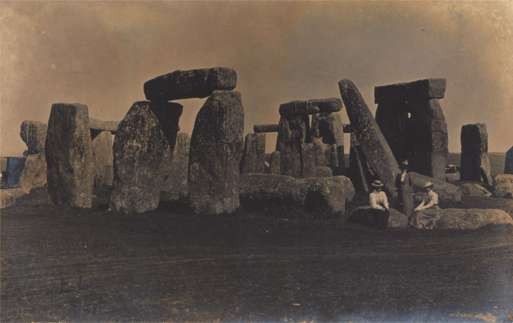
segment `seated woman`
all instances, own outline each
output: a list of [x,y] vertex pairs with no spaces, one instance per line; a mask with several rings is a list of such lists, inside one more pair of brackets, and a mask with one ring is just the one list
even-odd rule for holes
[[438,194],[433,191],[433,183],[429,182],[424,185],[425,195],[421,203],[414,209],[415,213],[411,225],[418,229],[423,229],[430,230],[434,228],[440,216],[438,204]]
[[386,194],[383,190],[383,183],[379,180],[374,180],[371,184],[373,189],[369,196],[369,203],[371,210],[373,219],[376,225],[381,228],[386,228],[387,226],[389,215],[389,204],[388,199]]

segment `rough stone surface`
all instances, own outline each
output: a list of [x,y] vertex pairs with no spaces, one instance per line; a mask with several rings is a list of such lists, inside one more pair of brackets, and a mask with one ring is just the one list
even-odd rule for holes
[[301,145],[309,141],[309,120],[308,116],[297,115],[290,117],[280,117],[280,127],[277,139],[277,151],[280,151],[280,158],[281,174],[296,177],[301,177],[302,172],[301,161]]
[[175,141],[170,141],[169,138],[175,138],[178,130],[178,121],[182,111],[182,106],[175,103],[155,103],[142,101],[134,103],[119,125],[114,141],[114,171],[113,190],[111,195],[110,206],[114,211],[125,214],[146,212],[157,208],[160,201],[160,192],[163,181],[160,171],[163,164],[170,159],[170,155],[174,148]]
[[195,213],[206,214],[212,214],[231,213],[239,207],[239,184],[240,170],[239,166],[242,155],[243,145],[244,115],[240,92],[232,91],[214,91],[200,110],[196,118],[191,140],[189,167],[189,187],[191,206]]
[[20,177],[19,184],[20,187],[24,192],[29,193],[32,189],[45,186],[47,183],[47,168],[46,159],[44,154],[40,153],[41,154],[34,154],[28,155],[25,161],[23,170]]
[[462,193],[463,196],[480,197],[490,197],[492,194],[484,187],[478,183],[466,182],[468,183],[462,183],[460,186]]
[[329,177],[333,176],[333,172],[331,168],[326,166],[317,166],[315,170],[315,177]]
[[313,143],[306,143],[301,145],[301,177],[305,178],[310,177],[315,177],[316,173],[316,152],[315,147]]
[[489,225],[513,225],[513,220],[511,216],[503,210],[495,209],[461,209],[449,208],[449,209],[440,209],[440,218],[436,224],[436,229],[465,230],[474,230]]
[[353,132],[359,144],[359,147],[371,169],[375,172],[376,176],[384,183],[385,190],[393,201],[397,196],[397,189],[394,182],[399,171],[399,166],[391,150],[373,116],[368,108],[356,86],[349,80],[341,80],[339,83],[340,92],[348,114]]
[[[348,220],[355,223],[361,224],[367,226],[379,228],[377,223],[372,213],[372,209],[368,206],[361,206],[354,209],[351,213]],[[389,211],[389,217],[387,223],[387,228],[403,229],[408,227],[408,217],[399,211],[395,209],[391,208]]]
[[308,105],[316,107],[318,108],[320,113],[327,114],[340,111],[342,107],[342,103],[340,99],[338,98],[327,98],[323,99],[313,99],[308,101]]
[[105,121],[93,118],[89,118],[89,124],[90,128],[93,133],[93,134],[105,131],[108,131],[114,134],[115,134],[117,129],[119,125],[119,121]]
[[237,79],[237,72],[231,68],[221,67],[198,69],[182,71],[178,70],[168,74],[162,75],[148,81],[144,85],[144,92],[147,99],[153,101],[167,101],[179,99],[194,98],[203,98],[209,96],[216,90],[232,90],[236,87]]
[[372,176],[369,172],[369,168],[365,159],[365,158],[360,149],[358,142],[354,133],[351,133],[350,138],[351,147],[350,145],[349,167],[348,174],[352,181],[357,191],[369,193],[368,184],[369,180]]
[[41,122],[35,121],[30,121],[26,120],[21,123],[20,129],[20,135],[22,139],[26,144],[28,148],[28,154],[35,154],[44,152],[45,145],[46,141],[47,129],[47,124]]
[[96,188],[108,186],[112,186],[113,178],[113,161],[114,157],[113,150],[113,141],[111,132],[107,131],[102,131],[93,136],[92,141],[92,148],[94,167],[94,187]]
[[375,103],[394,102],[401,102],[417,100],[426,100],[439,98],[443,98],[445,94],[446,84],[446,80],[441,78],[434,78],[430,79],[426,79],[403,83],[400,83],[375,87]]
[[296,100],[298,101],[293,101],[281,104],[279,108],[279,112],[282,117],[305,116],[310,114],[319,113],[320,111],[318,106],[308,104],[308,101],[302,101]]
[[54,204],[82,208],[88,208],[92,207],[94,171],[88,112],[88,106],[80,104],[71,104],[55,103],[52,107],[49,119],[45,150],[46,151],[48,192]]
[[429,101],[411,102],[410,106],[412,117],[408,124],[410,128],[407,132],[408,143],[406,147],[411,147],[411,155],[409,159],[410,164],[409,169],[425,175],[440,179],[445,179],[445,169],[447,165],[448,151],[448,133],[447,126],[443,112],[438,100],[427,100]]
[[350,180],[344,176],[318,178],[296,179],[290,176],[269,174],[245,174],[241,176],[241,200],[242,206],[246,209],[261,209],[288,210],[278,214],[291,215],[297,215],[305,212],[310,216],[344,216],[347,202],[352,200],[354,196],[354,189]]
[[312,115],[312,132],[313,136],[322,138],[323,143],[330,144],[344,145],[344,135],[343,124],[339,113],[320,113]]
[[178,201],[186,199],[188,196],[188,170],[190,146],[190,137],[187,133],[179,132],[177,135],[176,144],[172,153],[169,159],[162,164],[160,174],[163,181],[161,188],[161,201]]
[[505,164],[504,173],[507,174],[513,174],[513,147],[512,147],[506,152],[505,157]]
[[0,192],[0,209],[6,208],[15,204],[18,198],[23,197],[26,193],[26,192],[20,188],[10,188],[8,189],[1,189]]
[[415,191],[419,192],[424,190],[424,185],[428,182],[433,182],[434,186],[433,190],[439,194],[439,200],[441,204],[447,203],[460,202],[462,199],[462,193],[461,189],[457,186],[453,184],[449,183],[444,180],[437,179],[413,172],[409,172],[410,177],[412,185]]
[[495,177],[495,179],[494,196],[498,197],[507,198],[513,198],[513,175],[511,174],[500,174]]
[[460,164],[461,180],[468,181],[479,181],[489,185],[493,185],[493,180],[491,176],[491,168],[488,153],[488,138],[486,126],[485,124],[469,124],[463,126],[461,130],[461,160]]
[[254,125],[253,129],[255,133],[269,133],[278,132],[279,130],[279,125],[277,124],[261,124],[259,125]]
[[261,133],[257,134],[247,134],[245,138],[244,151],[243,156],[241,162],[241,173],[264,173],[265,169],[265,147],[266,139],[265,134]]
[[281,173],[280,162],[281,159],[279,151],[275,151],[271,153],[269,165],[269,173],[274,174],[279,174]]

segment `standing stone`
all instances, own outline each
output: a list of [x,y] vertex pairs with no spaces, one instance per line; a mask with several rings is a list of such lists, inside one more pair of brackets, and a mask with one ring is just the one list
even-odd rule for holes
[[191,139],[189,167],[189,193],[191,206],[195,213],[204,214],[212,214],[231,213],[239,207],[239,195],[240,161],[242,156],[243,144],[244,115],[240,92],[235,91],[215,91],[207,100],[197,115]]
[[88,208],[92,207],[94,172],[93,158],[89,125],[88,106],[80,104],[68,104],[58,103],[52,105],[48,126],[45,150],[46,154],[48,191],[51,199],[55,204],[81,208]]
[[108,131],[103,131],[96,133],[92,131],[92,148],[94,167],[94,187],[97,188],[112,186],[113,176],[113,145],[112,134]]
[[493,180],[491,176],[491,168],[488,153],[488,139],[486,125],[478,123],[479,124],[472,124],[464,125],[461,130],[461,180],[468,181],[479,181],[489,185],[493,185]]
[[395,183],[395,179],[400,170],[397,162],[391,150],[375,120],[355,85],[349,80],[340,80],[339,85],[340,91],[350,120],[353,133],[356,137],[360,148],[368,164],[378,177],[384,184],[385,190],[393,200],[397,197],[397,189]]
[[313,136],[320,137],[325,144],[330,144],[344,145],[344,135],[343,124],[340,115],[336,113],[320,113],[312,115],[312,130]]
[[162,75],[144,83],[144,92],[147,99],[153,101],[168,101],[177,99],[196,98],[203,98],[209,96],[216,90],[231,90],[236,87],[237,79],[237,72],[231,68],[219,67],[210,68],[182,71],[178,70],[168,74]]
[[312,138],[312,143],[314,147],[315,153],[314,151],[315,157],[315,164],[318,166],[331,166],[331,145],[326,144],[322,142],[321,138],[317,137],[313,137],[315,138]]
[[279,151],[275,151],[271,153],[269,165],[269,173],[272,174],[281,174],[280,161],[281,160],[280,153]]
[[302,177],[301,158],[301,145],[308,142],[309,126],[309,120],[308,115],[292,115],[294,116],[287,117],[281,116],[279,124],[280,128],[278,133],[277,144],[277,150],[280,151],[280,155],[281,159],[280,164],[282,174],[295,177]]
[[260,133],[258,134],[246,134],[245,140],[244,153],[241,162],[241,173],[264,173],[265,167],[265,142],[266,138],[264,133]]
[[188,186],[188,170],[190,146],[190,137],[187,133],[179,132],[177,136],[176,143],[172,155],[169,160],[163,163],[160,175],[163,179],[163,183],[161,187],[161,195],[160,197],[161,201],[178,201],[186,199],[189,193]]
[[35,121],[30,121],[26,120],[21,123],[20,129],[20,135],[22,139],[26,144],[28,148],[28,154],[35,154],[44,152],[45,145],[46,141],[47,129],[48,128],[46,124],[41,122]]
[[302,171],[301,175],[303,178],[314,177],[316,176],[316,151],[315,147],[313,143],[306,143],[301,145],[301,165]]
[[395,156],[396,160],[400,161],[412,159],[412,148],[409,144],[408,133],[411,127],[409,126],[410,120],[409,106],[404,102],[386,102],[384,103],[379,103],[376,112],[375,119]]
[[28,155],[25,161],[24,166],[19,179],[19,187],[26,193],[30,192],[34,188],[42,187],[47,184],[47,167],[45,155],[41,153],[39,154],[32,154]]
[[160,172],[163,164],[171,158],[171,153],[174,148],[179,118],[183,109],[180,104],[163,102],[159,103],[142,101],[134,103],[119,125],[114,141],[114,169],[113,190],[111,195],[110,206],[114,211],[126,214],[146,212],[157,208],[160,200],[160,193],[163,180]]
[[505,164],[504,173],[507,174],[513,174],[513,147],[511,147],[506,153],[505,160]]

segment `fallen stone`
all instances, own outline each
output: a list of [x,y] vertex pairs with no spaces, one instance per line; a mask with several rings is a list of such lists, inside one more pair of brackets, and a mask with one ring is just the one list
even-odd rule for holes
[[462,183],[460,186],[462,193],[463,196],[480,197],[488,197],[492,196],[491,192],[490,192],[484,187],[478,183],[475,183],[469,182],[467,183]]
[[395,184],[395,180],[399,171],[399,166],[391,150],[373,116],[355,85],[349,80],[341,80],[339,83],[340,92],[348,114],[353,132],[359,144],[359,148],[364,155],[367,163],[377,176],[384,184],[384,188],[393,201],[397,198],[397,189]]
[[29,193],[33,189],[43,187],[47,184],[47,168],[46,159],[44,154],[40,153],[41,154],[34,154],[28,155],[25,161],[24,165],[19,181],[19,186],[24,192]]
[[108,131],[101,131],[92,138],[92,149],[94,168],[94,186],[95,188],[112,186],[113,178],[113,143],[112,134]]
[[162,176],[163,182],[161,188],[160,200],[168,202],[185,200],[188,196],[189,192],[188,185],[188,170],[190,146],[190,138],[187,133],[179,132],[177,135],[176,144],[169,160],[165,161],[161,167],[160,176]]
[[174,149],[175,141],[170,142],[169,138],[175,138],[178,130],[178,121],[182,111],[182,105],[175,103],[157,103],[141,101],[133,104],[119,125],[114,141],[114,170],[113,189],[110,201],[110,206],[114,211],[125,214],[146,212],[157,208],[160,201],[160,193],[163,180],[160,172],[163,164],[171,158],[171,153]]
[[495,179],[494,196],[504,198],[513,198],[513,175],[511,174],[500,174],[495,177]]
[[240,93],[235,91],[215,91],[207,100],[197,115],[191,140],[189,167],[189,193],[191,206],[195,213],[204,214],[212,214],[231,213],[239,207],[239,193],[240,161],[242,156],[243,146],[244,113]]
[[241,162],[241,173],[264,173],[265,167],[265,147],[266,139],[265,134],[261,133],[256,134],[247,134],[245,138],[244,151],[243,156]]
[[439,200],[441,204],[447,203],[462,202],[462,193],[461,189],[457,186],[453,184],[449,183],[444,180],[437,179],[413,172],[407,172],[410,176],[411,182],[413,187],[415,191],[420,192],[424,191],[424,185],[428,182],[432,182],[434,185],[433,190],[439,194]]
[[222,67],[215,67],[213,68],[198,69],[183,71],[178,70],[168,74],[162,75],[148,81],[144,85],[144,92],[147,99],[151,101],[166,101],[191,98],[204,98],[211,95],[216,90],[232,90],[236,87],[237,79],[237,75],[236,71],[230,68]]
[[375,103],[394,102],[402,102],[420,100],[426,100],[440,98],[444,97],[446,86],[446,79],[440,78],[434,78],[432,79],[426,79],[410,82],[379,86],[375,87]]
[[493,180],[491,176],[491,167],[488,152],[488,138],[486,126],[485,124],[469,124],[463,126],[461,130],[461,180],[466,181],[475,181],[482,182],[487,185],[493,185]]
[[91,118],[89,120],[89,125],[92,133],[95,135],[100,132],[107,131],[113,133],[111,134],[115,134],[118,127],[119,123],[118,121],[105,121],[97,119]]
[[28,148],[28,154],[35,154],[44,152],[45,145],[46,141],[47,129],[48,128],[46,124],[41,122],[35,121],[30,121],[26,120],[21,123],[20,129],[20,135],[22,139],[26,144]]
[[70,207],[85,208],[92,207],[94,171],[89,122],[88,107],[79,103],[73,104],[56,103],[52,105],[48,126],[45,150],[46,155],[48,192],[53,203],[60,205],[66,205]]
[[[362,206],[354,209],[350,214],[348,221],[359,224],[380,229],[384,229],[382,226],[382,222],[374,216],[372,209],[368,206]],[[389,211],[389,215],[386,223],[386,228],[403,229],[408,227],[408,217],[399,211],[395,209],[391,208]]]
[[6,208],[15,204],[17,200],[18,199],[26,194],[26,192],[20,188],[10,188],[8,189],[1,189],[0,192],[0,209]]
[[312,217],[337,216],[344,216],[347,202],[352,200],[354,196],[354,189],[351,182],[348,178],[340,176],[336,177],[297,179],[289,176],[269,174],[245,174],[241,176],[241,204],[246,209],[259,209],[277,211],[277,214],[298,216],[305,215]]
[[279,174],[281,173],[280,160],[281,159],[279,151],[275,151],[271,153],[269,165],[269,173],[272,174]]
[[280,151],[280,165],[282,174],[295,177],[302,177],[301,152],[301,145],[309,141],[309,120],[308,116],[296,115],[297,116],[285,117],[280,117],[280,128],[277,139],[277,151]]
[[449,209],[440,209],[440,218],[436,224],[436,229],[463,230],[473,230],[490,225],[513,225],[513,220],[511,216],[503,210],[495,209],[461,209],[449,208]]
[[262,124],[260,125],[254,125],[253,129],[255,133],[271,133],[278,132],[279,130],[279,125],[277,124]]
[[329,177],[333,176],[333,172],[331,168],[326,166],[317,166],[315,170],[315,177]]
[[505,159],[505,164],[504,173],[507,174],[513,174],[513,147],[512,147],[506,152]]

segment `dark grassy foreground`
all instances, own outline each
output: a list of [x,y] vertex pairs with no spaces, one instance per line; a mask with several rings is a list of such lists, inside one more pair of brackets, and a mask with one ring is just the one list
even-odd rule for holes
[[468,233],[452,232],[378,231],[355,226],[345,226],[334,221],[277,220],[248,214],[228,217],[199,217],[167,210],[131,217],[114,216],[104,211],[70,211],[43,204],[40,197],[33,196],[17,206],[1,211],[1,321],[68,320],[78,321],[187,320],[267,321],[306,320],[329,321],[468,321],[482,318],[506,321],[513,318],[513,230],[502,227],[488,228]]

